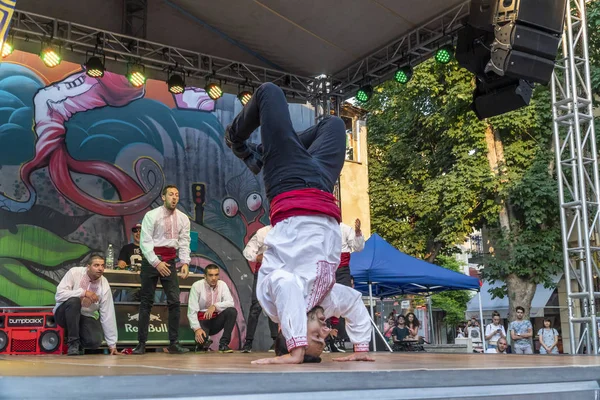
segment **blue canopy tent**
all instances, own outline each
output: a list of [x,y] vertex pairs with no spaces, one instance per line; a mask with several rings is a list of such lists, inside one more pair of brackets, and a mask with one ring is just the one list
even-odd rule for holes
[[[351,254],[350,265],[351,273],[354,279],[354,288],[370,298],[371,315],[373,319],[373,297],[383,298],[401,294],[429,294],[449,290],[475,290],[479,291],[480,287],[479,279],[446,269],[403,253],[388,243],[377,234],[373,234],[366,243],[363,251]],[[430,319],[431,321],[431,307],[429,303]],[[483,326],[483,319],[480,325]]]
[[[417,294],[438,292],[448,290],[480,290],[480,284],[479,279],[449,270],[405,254],[393,247],[377,234],[373,234],[366,243],[363,251],[351,254],[350,265],[352,275],[354,279],[355,289],[366,295],[371,294],[376,297],[384,298],[400,294]],[[370,284],[372,293],[368,293]]]

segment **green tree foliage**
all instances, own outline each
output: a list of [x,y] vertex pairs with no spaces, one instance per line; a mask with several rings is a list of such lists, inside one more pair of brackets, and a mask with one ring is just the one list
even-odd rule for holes
[[[432,306],[446,311],[445,322],[450,325],[457,325],[464,320],[466,307],[467,303],[471,297],[467,291],[450,291],[434,295],[431,297],[432,301]],[[441,255],[435,260],[436,264],[457,272],[461,272],[461,265],[453,256],[445,256]]]

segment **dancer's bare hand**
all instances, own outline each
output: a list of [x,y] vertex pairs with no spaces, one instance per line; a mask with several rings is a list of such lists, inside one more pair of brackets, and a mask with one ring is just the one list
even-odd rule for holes
[[216,308],[214,305],[211,305],[205,312],[204,314],[204,318],[208,320],[208,319],[212,319],[214,312],[215,314]]
[[100,300],[99,299],[95,292],[90,291],[86,291],[84,297],[89,299],[92,303],[96,303]]
[[109,355],[119,355],[120,353],[120,351],[119,353],[116,347],[112,347],[110,348],[109,349]]
[[358,352],[344,357],[336,358],[331,359],[334,361],[341,362],[356,361],[360,361],[373,362],[376,360],[370,356],[369,353],[363,352]]
[[205,331],[201,328],[200,328],[195,331],[195,339],[197,343],[202,344],[205,342],[206,335]]
[[171,273],[169,266],[171,266],[170,265],[164,262],[160,262],[157,266],[156,268],[159,273],[162,277],[166,277],[170,275]]
[[183,264],[181,268],[181,270],[180,275],[182,279],[184,279],[188,278],[189,274],[189,268],[188,264]]
[[263,365],[268,364],[299,364],[303,362],[305,350],[302,346],[297,348],[293,349],[290,353],[285,355],[272,358],[265,358],[252,361],[251,364]]

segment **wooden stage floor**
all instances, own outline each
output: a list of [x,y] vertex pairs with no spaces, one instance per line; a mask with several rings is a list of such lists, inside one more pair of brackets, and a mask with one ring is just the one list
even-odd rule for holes
[[[173,355],[162,353],[149,353],[142,356],[125,355],[115,356],[101,355],[69,356],[0,356],[0,398],[68,398],[85,395],[86,399],[101,398],[173,398],[177,397],[226,399],[267,398],[284,394],[292,400],[294,395],[335,391],[336,398],[362,398],[366,395],[377,399],[406,398],[499,398],[527,399],[526,392],[544,394],[544,399],[565,398],[585,399],[587,394],[600,393],[600,357],[586,356],[542,356],[412,353],[374,353],[375,363],[359,362],[338,363],[330,360],[338,355],[325,354],[321,364],[312,364],[277,366],[272,365],[260,366],[249,364],[254,359],[273,356],[273,353],[225,354],[220,353]],[[90,393],[90,385],[98,389]]]

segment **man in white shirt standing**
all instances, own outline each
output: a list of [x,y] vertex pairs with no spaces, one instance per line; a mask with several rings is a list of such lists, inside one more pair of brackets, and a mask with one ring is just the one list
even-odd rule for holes
[[176,266],[177,258],[182,262],[181,273],[183,280],[189,275],[190,249],[190,225],[189,218],[176,208],[179,200],[179,192],[176,186],[168,185],[163,189],[162,198],[164,205],[147,212],[143,219],[140,244],[143,257],[140,275],[141,279],[138,337],[139,342],[132,354],[144,354],[148,333],[150,313],[153,305],[156,287],[159,279],[166,294],[169,314],[168,319],[168,330],[170,345],[167,350],[171,354],[184,353],[190,351],[179,345],[178,340],[180,313],[180,292]]
[[58,286],[55,297],[56,305],[53,311],[58,325],[66,329],[68,349],[68,356],[80,355],[80,349],[95,349],[100,346],[104,337],[112,355],[118,354],[116,347],[117,339],[117,329],[113,299],[110,286],[103,274],[105,266],[105,259],[101,255],[94,254],[90,256],[87,267],[73,267],[64,276]]
[[231,335],[237,319],[237,310],[234,305],[234,301],[227,284],[219,279],[219,274],[220,270],[218,266],[213,264],[208,264],[204,269],[206,279],[195,282],[190,289],[187,314],[190,325],[195,334],[195,338],[196,342],[203,346],[203,350],[208,350],[208,338],[218,333],[223,330],[218,349],[220,353],[233,353],[229,346],[231,339]]
[[[248,243],[244,249],[243,254],[248,261],[255,263],[254,277],[253,282],[251,304],[248,315],[247,324],[246,337],[242,352],[247,353],[252,352],[252,345],[260,314],[262,313],[262,308],[256,295],[258,277],[258,273],[263,259],[263,254],[266,249],[264,241],[268,233],[272,227],[267,225],[258,230]],[[274,346],[278,333],[278,325],[267,317],[271,336],[273,340],[273,345],[269,351],[274,351]]]

